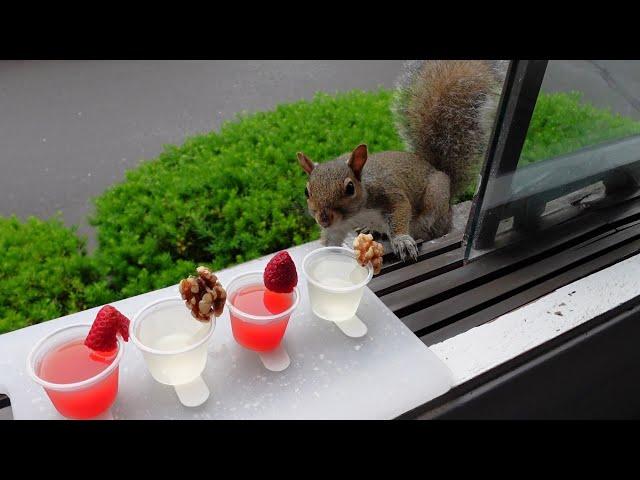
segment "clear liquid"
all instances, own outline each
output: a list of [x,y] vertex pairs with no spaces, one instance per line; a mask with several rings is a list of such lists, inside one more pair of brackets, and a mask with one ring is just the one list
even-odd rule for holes
[[[149,314],[151,318],[146,318],[139,329],[139,339],[147,347],[161,351],[172,351],[183,350],[199,342],[207,333],[209,328],[207,324],[200,323],[191,317],[188,311],[180,301],[157,310]],[[154,378],[161,383],[171,385],[180,385],[190,382],[199,376],[206,364],[207,356],[207,347],[206,343],[188,352],[166,355],[162,355],[143,351],[147,367]]]
[[181,350],[187,348],[193,344],[192,335],[184,333],[175,333],[173,334],[160,336],[150,343],[149,347],[159,350],[166,351]]
[[314,314],[323,319],[336,322],[348,320],[355,315],[363,294],[364,286],[355,290],[344,292],[332,290],[338,288],[352,287],[365,281],[368,275],[368,271],[357,263],[355,259],[342,254],[330,252],[312,259],[308,264],[306,274],[313,280],[321,285],[321,288],[308,281],[308,287],[311,306]]

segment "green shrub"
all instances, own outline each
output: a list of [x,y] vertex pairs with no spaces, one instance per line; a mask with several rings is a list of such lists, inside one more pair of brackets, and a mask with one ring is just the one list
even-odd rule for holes
[[44,222],[32,217],[23,223],[14,217],[8,218],[0,218],[0,333],[7,332],[46,320],[84,309],[108,301],[113,294],[105,289],[106,283],[102,282],[92,262],[85,254],[84,241],[77,236],[74,229],[67,228],[56,218]]

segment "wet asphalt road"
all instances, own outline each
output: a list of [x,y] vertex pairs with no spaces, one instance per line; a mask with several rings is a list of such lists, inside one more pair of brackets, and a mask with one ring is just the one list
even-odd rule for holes
[[[90,236],[90,245],[94,244],[86,219],[92,208],[90,200],[110,185],[121,180],[126,169],[134,167],[140,160],[156,156],[165,144],[182,142],[186,136],[219,128],[221,122],[243,110],[252,111],[272,109],[277,103],[312,97],[316,91],[329,92],[392,86],[402,61],[313,61],[0,61],[0,215],[36,216],[46,218],[61,210],[65,223],[79,225],[80,232]],[[621,113],[640,119],[640,62],[602,61],[551,62],[542,88],[549,91],[582,90],[587,98],[600,106],[608,106]]]

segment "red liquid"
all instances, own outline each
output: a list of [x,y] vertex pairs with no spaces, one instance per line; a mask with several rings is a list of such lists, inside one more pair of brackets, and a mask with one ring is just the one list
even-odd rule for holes
[[[278,346],[284,335],[290,315],[268,323],[253,323],[237,316],[230,312],[232,332],[237,342],[246,348],[257,351],[270,351]],[[268,290],[262,285],[251,285],[242,288],[232,294],[230,300],[233,306],[245,313],[257,316],[269,316],[278,314],[290,308],[294,301],[293,293],[276,293]]]
[[[77,339],[56,347],[45,354],[39,368],[38,375],[41,379],[54,383],[65,384],[79,382],[93,377],[106,369],[116,359],[117,351],[105,353],[95,352],[84,345],[84,339]],[[77,419],[86,419],[94,417],[106,411],[114,402],[118,388],[118,368],[116,367],[108,376],[96,383],[78,390],[66,391],[45,390],[57,410],[66,417]]]

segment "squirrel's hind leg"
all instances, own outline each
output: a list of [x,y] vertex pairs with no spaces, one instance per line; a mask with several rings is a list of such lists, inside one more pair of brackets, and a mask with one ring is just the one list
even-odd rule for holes
[[441,237],[450,232],[452,225],[452,211],[450,207],[444,212],[425,212],[413,220],[411,227],[411,233],[417,240],[427,241]]
[[441,237],[446,234],[450,232],[452,227],[452,209],[453,208],[449,207],[446,213],[442,215],[436,220],[432,226],[430,231],[432,239]]
[[422,202],[422,212],[412,220],[411,229],[411,234],[417,239],[426,241],[441,237],[450,231],[452,223],[452,211],[450,203],[450,184],[448,176],[440,171],[431,175],[428,180],[425,190]]

